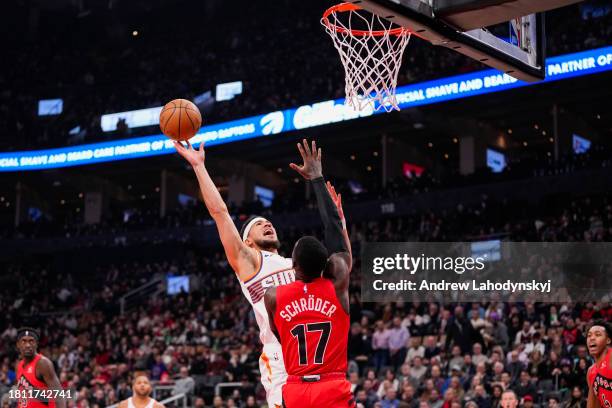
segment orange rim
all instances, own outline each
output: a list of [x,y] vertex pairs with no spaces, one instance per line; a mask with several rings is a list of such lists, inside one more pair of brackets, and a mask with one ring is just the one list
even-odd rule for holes
[[363,8],[351,3],[341,3],[328,8],[324,13],[322,19],[323,24],[333,31],[340,33],[349,33],[355,36],[366,36],[379,37],[387,35],[393,35],[397,36],[406,34],[410,32],[410,30],[404,27],[400,27],[390,30],[379,30],[375,31],[357,30],[350,30],[336,25],[329,22],[329,17],[332,13],[341,12],[347,12],[360,10]]

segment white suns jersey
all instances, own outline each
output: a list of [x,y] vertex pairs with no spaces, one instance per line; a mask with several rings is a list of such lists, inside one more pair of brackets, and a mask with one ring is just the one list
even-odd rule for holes
[[284,285],[295,281],[295,273],[293,269],[291,258],[286,258],[274,253],[266,251],[261,251],[261,265],[259,271],[253,276],[245,282],[240,281],[241,287],[244,294],[253,307],[255,315],[260,331],[260,339],[264,345],[271,343],[279,344],[270,327],[267,311],[264,302],[264,295],[267,288]]
[[[149,401],[145,407],[146,408],[153,408],[155,403],[155,400],[151,398],[149,398]],[[135,403],[134,405],[133,400],[131,396],[128,400],[128,408],[136,408]]]

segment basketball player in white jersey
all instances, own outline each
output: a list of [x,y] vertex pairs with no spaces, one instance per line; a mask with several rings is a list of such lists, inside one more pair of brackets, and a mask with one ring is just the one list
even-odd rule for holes
[[133,396],[119,403],[117,408],[164,408],[164,406],[152,398],[150,396],[152,389],[149,379],[146,375],[137,375],[134,380],[132,386]]
[[[282,406],[282,387],[286,381],[287,376],[284,365],[280,343],[271,331],[263,298],[266,288],[291,283],[296,279],[292,266],[292,259],[283,257],[278,254],[280,244],[272,223],[263,217],[253,216],[246,221],[239,232],[236,227],[223,200],[206,169],[203,142],[197,151],[188,142],[186,147],[175,141],[175,148],[191,165],[197,177],[205,204],[216,225],[229,263],[239,279],[243,293],[253,308],[260,331],[260,339],[263,344],[263,352],[260,358],[261,381],[266,391],[268,406],[274,408]],[[321,176],[315,180],[313,175],[321,175],[321,148],[317,149],[315,141],[310,147],[305,139],[302,145],[298,143],[298,149],[304,161],[302,166],[293,164],[289,165],[311,183],[317,199],[325,227],[327,217],[323,215],[331,206],[343,219],[341,198],[329,183],[325,184]],[[345,241],[349,239],[343,221]],[[321,207],[322,200],[326,200],[327,207]]]

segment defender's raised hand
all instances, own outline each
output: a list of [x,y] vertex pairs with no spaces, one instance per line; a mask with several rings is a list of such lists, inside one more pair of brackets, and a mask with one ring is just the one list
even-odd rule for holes
[[322,177],[322,167],[321,160],[322,152],[320,148],[317,149],[316,142],[313,140],[311,145],[309,146],[308,142],[305,138],[302,143],[297,144],[298,149],[303,160],[303,164],[299,166],[294,163],[290,163],[290,167],[300,174],[304,179],[310,180]]
[[327,180],[326,186],[332,200],[336,206],[338,211],[338,214],[343,222],[345,218],[342,205],[342,201],[341,194],[338,194],[335,189],[333,185],[328,181]]

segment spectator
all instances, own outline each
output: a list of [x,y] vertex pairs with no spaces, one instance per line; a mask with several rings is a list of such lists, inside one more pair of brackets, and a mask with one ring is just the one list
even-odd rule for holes
[[492,388],[491,407],[496,408],[501,406],[502,395],[504,391],[501,385],[497,384],[493,384]]
[[377,394],[380,399],[384,398],[385,395],[387,395],[387,390],[392,387],[396,392],[399,391],[399,381],[395,377],[394,371],[390,369],[387,369],[384,374],[384,379],[381,383],[378,389]]
[[393,326],[389,333],[389,352],[391,364],[395,370],[404,362],[407,352],[407,347],[410,335],[407,329],[401,325],[402,321],[400,317],[396,316],[393,320]]
[[504,391],[501,397],[500,407],[503,408],[517,408],[519,403],[517,396],[513,391],[508,389],[508,390]]
[[479,408],[491,408],[491,400],[486,392],[485,387],[481,384],[479,384],[474,387],[474,391],[473,400]]
[[183,366],[180,369],[180,379],[176,380],[172,391],[172,395],[178,395],[183,393],[189,396],[192,395],[195,387],[195,382],[193,378],[189,376],[189,371],[187,367]]
[[407,352],[405,363],[409,363],[414,360],[414,358],[418,356],[422,358],[425,356],[425,349],[421,343],[421,339],[417,337],[411,337],[410,342],[410,346]]
[[421,356],[415,356],[413,360],[412,366],[410,368],[410,375],[409,373],[411,383],[416,386],[421,383],[423,378],[424,378],[427,371],[427,368],[423,365]]
[[373,335],[372,340],[372,348],[374,351],[374,364],[377,371],[388,364],[389,358],[389,343],[390,331],[383,321],[380,320],[376,322],[376,330]]
[[386,391],[384,399],[381,402],[381,407],[384,408],[397,408],[400,406],[400,402],[397,398],[397,392],[393,387],[389,387]]
[[431,360],[432,358],[437,356],[439,355],[441,351],[437,344],[435,336],[427,336],[425,339],[425,345],[424,356],[427,360]]
[[455,306],[454,314],[447,328],[446,337],[446,344],[445,349],[448,350],[451,343],[458,345],[463,353],[469,352],[473,343],[477,340],[475,332],[470,322],[465,318],[462,306]]
[[482,345],[479,343],[475,343],[472,348],[472,355],[471,360],[474,365],[477,365],[481,363],[487,363],[488,359],[483,353],[482,355]]
[[530,342],[532,336],[535,332],[529,321],[524,321],[522,326],[522,330],[516,334],[515,343],[513,344],[517,345]]
[[531,380],[528,370],[521,370],[520,377],[517,383],[513,388],[519,400],[527,395],[536,395],[537,391],[534,385]]
[[376,395],[372,396],[368,396],[367,392],[363,389],[361,389],[357,391],[355,400],[357,405],[361,404],[364,408],[369,408],[373,407],[374,403],[377,399]]
[[571,391],[570,400],[564,404],[564,408],[586,408],[587,405],[581,387],[577,386],[574,386]]
[[415,391],[415,387],[409,383],[404,383],[402,387],[401,402],[402,406],[411,407],[415,407],[418,405],[418,401],[416,397]]
[[535,332],[532,337],[531,341],[525,346],[525,353],[529,355],[530,354],[535,350],[539,351],[539,352],[542,356],[545,352],[545,346],[541,339],[541,335],[539,332]]
[[532,395],[527,395],[523,397],[523,407],[526,408],[533,408],[534,406],[533,398]]
[[548,399],[548,401],[547,408],[559,408],[559,403],[560,401],[558,397],[556,396],[550,396]]

